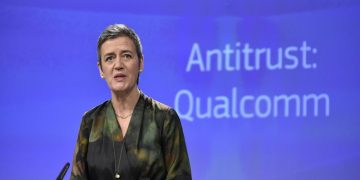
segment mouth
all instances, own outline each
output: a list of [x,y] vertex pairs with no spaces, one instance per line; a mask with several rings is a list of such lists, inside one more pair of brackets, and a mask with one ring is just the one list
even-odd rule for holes
[[115,80],[120,81],[124,80],[126,77],[126,75],[121,73],[119,73],[115,75],[114,78]]

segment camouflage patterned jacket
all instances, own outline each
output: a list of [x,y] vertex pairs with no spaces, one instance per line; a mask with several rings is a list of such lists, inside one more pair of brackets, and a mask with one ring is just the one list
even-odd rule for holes
[[[117,164],[121,171],[121,179],[140,179],[163,180],[191,180],[191,174],[190,165],[183,132],[180,120],[177,114],[173,109],[150,98],[141,93],[140,97],[134,109],[125,138],[122,137],[121,129],[117,122],[113,107],[111,101],[107,101],[84,114],[81,124],[75,150],[71,175],[70,180],[89,179],[113,179],[115,170],[115,161],[122,160]],[[124,145],[124,152],[119,159],[120,149]]]

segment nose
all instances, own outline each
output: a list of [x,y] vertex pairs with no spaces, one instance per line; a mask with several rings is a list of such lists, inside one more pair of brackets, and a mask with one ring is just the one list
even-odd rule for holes
[[122,60],[120,56],[117,56],[117,57],[114,64],[114,69],[119,70],[123,69],[124,67],[123,61]]

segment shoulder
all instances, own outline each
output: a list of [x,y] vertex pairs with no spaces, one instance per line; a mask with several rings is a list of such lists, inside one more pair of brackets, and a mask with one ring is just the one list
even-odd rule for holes
[[144,99],[145,111],[146,111],[154,116],[157,121],[162,121],[160,122],[166,123],[167,121],[171,121],[175,119],[175,121],[179,120],[179,118],[176,111],[171,107],[150,97],[143,94],[143,95],[140,97]]
[[144,94],[141,97],[143,98],[145,106],[145,109],[148,110],[154,111],[158,113],[172,113],[170,112],[175,111],[170,106],[156,100]]
[[110,102],[109,100],[108,100],[96,106],[85,112],[82,118],[83,123],[88,124],[92,124],[93,120],[102,115],[105,113],[105,110],[108,106]]

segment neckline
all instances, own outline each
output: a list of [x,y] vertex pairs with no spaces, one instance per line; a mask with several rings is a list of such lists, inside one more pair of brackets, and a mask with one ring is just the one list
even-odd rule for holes
[[125,138],[126,139],[127,134],[132,133],[134,124],[136,124],[137,123],[133,121],[136,121],[141,115],[141,106],[142,100],[144,97],[143,93],[140,90],[140,95],[139,97],[132,113],[132,117],[131,115],[130,120],[127,130],[127,131],[124,135],[121,129],[120,124],[118,123],[114,108],[110,99],[108,102],[108,106],[106,114],[106,118],[108,118],[110,125],[109,130],[110,128],[110,134],[112,137],[116,137],[114,139],[114,141],[118,142],[122,142]]

